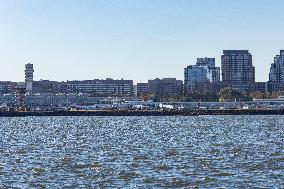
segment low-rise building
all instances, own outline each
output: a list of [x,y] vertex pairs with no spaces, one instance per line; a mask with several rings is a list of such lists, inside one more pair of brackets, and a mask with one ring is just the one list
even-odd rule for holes
[[45,93],[52,94],[63,93],[67,93],[67,82],[61,82],[45,80],[42,80],[38,81],[33,81],[33,93],[41,93],[41,94]]
[[149,94],[149,84],[147,83],[137,83],[137,96],[140,96]]
[[254,83],[253,84],[254,88],[253,89],[254,92],[258,92],[257,91],[264,93],[268,92],[268,87],[267,82],[256,82]]
[[5,81],[0,81],[0,94],[15,94],[16,90],[17,82]]
[[221,90],[225,88],[229,88],[240,91],[241,92],[251,93],[252,92],[256,92],[258,91],[263,93],[268,92],[268,86],[266,82],[262,82],[244,83],[237,83],[219,82],[215,82],[217,83],[212,83],[213,86],[210,88],[213,90],[215,90],[215,92],[219,92]]
[[90,97],[89,95],[79,94],[33,94],[26,97],[26,106],[30,108],[38,107],[42,108],[47,107],[68,107],[73,104],[90,105],[92,105],[98,103],[98,99],[94,97]]
[[284,83],[282,82],[271,81],[267,82],[267,91],[269,92],[273,92],[284,91]]
[[67,81],[67,91],[70,93],[83,93],[90,94],[94,96],[133,96],[134,94],[133,84],[133,80],[115,80],[108,78],[106,80],[102,80],[96,79],[92,80],[72,81]]
[[6,104],[10,106],[15,106],[17,102],[17,99],[16,94],[0,94],[0,104]]
[[183,82],[182,80],[178,80],[175,78],[166,78],[160,79],[159,78],[152,80],[148,80],[149,89],[149,93],[152,94],[154,94],[162,96],[174,96],[183,94]]

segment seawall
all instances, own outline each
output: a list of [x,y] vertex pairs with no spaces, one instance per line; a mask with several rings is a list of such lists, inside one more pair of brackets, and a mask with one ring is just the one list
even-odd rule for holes
[[16,117],[39,116],[187,116],[210,115],[284,115],[284,109],[282,110],[173,110],[169,111],[165,110],[107,110],[85,111],[41,111],[43,112],[37,111],[36,112],[30,111],[18,111],[8,112],[6,111],[0,112],[0,117]]

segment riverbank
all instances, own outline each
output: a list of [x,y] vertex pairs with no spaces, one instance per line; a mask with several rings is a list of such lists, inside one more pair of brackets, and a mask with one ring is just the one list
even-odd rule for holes
[[284,115],[284,109],[280,110],[255,110],[250,110],[169,110],[113,110],[107,110],[85,111],[35,111],[37,112],[29,111],[18,111],[8,112],[6,111],[0,112],[0,117],[16,117],[39,116],[187,116],[210,115]]

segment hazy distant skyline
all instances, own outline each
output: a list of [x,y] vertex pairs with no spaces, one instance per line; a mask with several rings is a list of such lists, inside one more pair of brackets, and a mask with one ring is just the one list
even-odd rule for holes
[[253,57],[253,64],[256,68],[256,81],[267,81],[270,67],[274,57],[284,46],[284,27],[283,23],[284,17],[283,11],[284,1],[280,0],[185,0],[70,0],[0,0],[0,59],[1,71],[0,80],[24,81],[24,65],[29,62],[34,63],[35,75],[35,80],[46,79],[62,81],[66,80],[104,78],[110,77],[116,79],[132,79],[136,82],[142,82],[159,77],[174,77],[183,80],[183,71],[186,66],[195,64],[198,57],[215,57],[217,66],[221,65],[221,56],[224,49],[248,49]]

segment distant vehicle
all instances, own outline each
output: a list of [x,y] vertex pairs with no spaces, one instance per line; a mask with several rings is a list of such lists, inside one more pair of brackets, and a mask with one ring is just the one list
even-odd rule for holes
[[172,105],[165,105],[161,103],[159,104],[159,108],[164,109],[170,109],[168,110],[173,109],[174,109],[174,106]]

